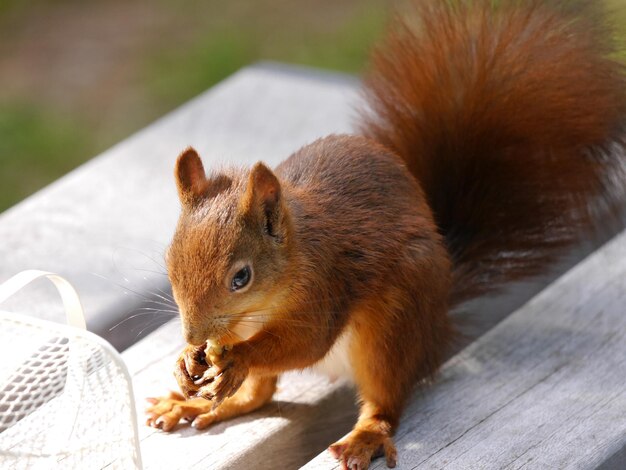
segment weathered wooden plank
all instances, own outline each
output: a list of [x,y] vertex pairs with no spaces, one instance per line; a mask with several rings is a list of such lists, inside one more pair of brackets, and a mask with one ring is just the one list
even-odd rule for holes
[[[626,231],[577,266],[508,318],[448,362],[436,384],[416,394],[404,417],[396,438],[400,457],[399,469],[548,468],[626,468],[626,253]],[[339,467],[328,454],[324,453],[304,467],[308,470]],[[372,468],[384,468],[384,462],[377,461]]]

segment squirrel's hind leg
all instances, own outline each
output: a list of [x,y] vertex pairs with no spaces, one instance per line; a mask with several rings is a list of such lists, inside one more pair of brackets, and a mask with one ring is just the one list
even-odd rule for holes
[[358,421],[350,434],[328,448],[332,455],[340,461],[342,468],[363,470],[368,468],[371,459],[384,454],[388,467],[396,467],[397,453],[392,439],[407,400],[417,383],[432,376],[440,365],[451,331],[447,315],[447,293],[444,282],[440,291],[433,289],[426,289],[423,281],[434,276],[447,277],[447,264],[426,263],[422,265],[416,260],[407,264],[406,269],[399,269],[395,279],[388,279],[388,288],[382,296],[369,299],[350,315],[350,326],[352,333],[350,348],[350,358],[359,395],[362,404]]
[[[378,305],[377,312],[353,312],[350,326],[352,333],[350,348],[350,361],[352,365],[354,378],[361,403],[361,407],[358,420],[353,429],[347,436],[329,447],[330,453],[341,462],[341,469],[363,470],[368,468],[372,459],[384,454],[389,467],[395,467],[397,456],[392,437],[400,417],[404,401],[403,387],[394,375],[398,372],[394,367],[396,361],[389,353],[389,344],[384,344],[392,338],[382,336],[381,324],[377,321],[372,323],[372,318],[381,317],[384,324],[388,312],[381,312]],[[367,306],[368,310],[379,302]]]
[[276,389],[277,376],[258,376],[250,375],[244,382],[240,389],[231,397],[226,399],[217,408],[213,409],[213,403],[203,398],[196,398],[186,399],[178,393],[172,393],[168,396],[148,399],[152,406],[146,408],[147,420],[147,425],[167,431],[171,431],[178,423],[182,419],[190,421],[195,429],[204,429],[212,424],[252,412],[261,407],[270,401]]

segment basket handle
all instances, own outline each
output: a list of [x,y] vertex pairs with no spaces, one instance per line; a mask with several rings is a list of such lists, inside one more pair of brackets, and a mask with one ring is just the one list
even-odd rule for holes
[[67,322],[69,325],[83,329],[86,329],[86,324],[81,303],[75,290],[69,282],[57,274],[38,270],[27,270],[19,273],[0,285],[0,304],[33,281],[40,278],[46,278],[54,284],[61,297],[65,310]]

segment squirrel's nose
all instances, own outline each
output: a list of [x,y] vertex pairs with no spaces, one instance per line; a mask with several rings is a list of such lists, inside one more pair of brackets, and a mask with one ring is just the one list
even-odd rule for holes
[[202,332],[194,331],[193,329],[183,326],[183,335],[187,343],[193,346],[200,346],[206,343],[207,339]]

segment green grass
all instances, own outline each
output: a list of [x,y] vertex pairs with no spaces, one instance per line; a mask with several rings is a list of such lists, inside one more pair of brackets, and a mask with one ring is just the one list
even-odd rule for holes
[[92,148],[88,133],[76,122],[61,118],[53,112],[49,113],[35,106],[24,103],[11,103],[13,104],[0,106],[0,163],[2,170],[0,174],[0,210],[9,207],[22,198],[63,175],[81,163],[86,157],[91,155]]
[[379,8],[370,7],[361,11],[338,29],[322,36],[311,32],[308,37],[297,42],[291,42],[286,38],[278,43],[272,45],[272,51],[268,50],[266,56],[274,60],[296,63],[319,68],[336,70],[351,73],[359,73],[364,69],[372,46],[383,32],[387,21],[387,11]]
[[241,27],[235,32],[231,29],[214,29],[199,38],[194,46],[185,50],[174,46],[169,49],[159,51],[145,61],[144,80],[161,114],[209,88],[244,66],[263,60],[271,60],[351,73],[359,73],[365,66],[371,45],[382,33],[386,20],[385,9],[367,8],[335,30],[322,32],[314,28],[297,32],[288,29],[266,37],[267,30]]
[[14,7],[15,4],[17,3],[16,0],[0,0],[0,13],[6,12],[7,11]]
[[214,32],[187,50],[182,51],[176,48],[162,50],[153,56],[147,58],[144,72],[146,84],[154,102],[164,111],[170,109],[207,89],[256,59],[258,55],[254,49],[254,44],[250,39],[241,34],[235,35],[227,31],[222,32]]

